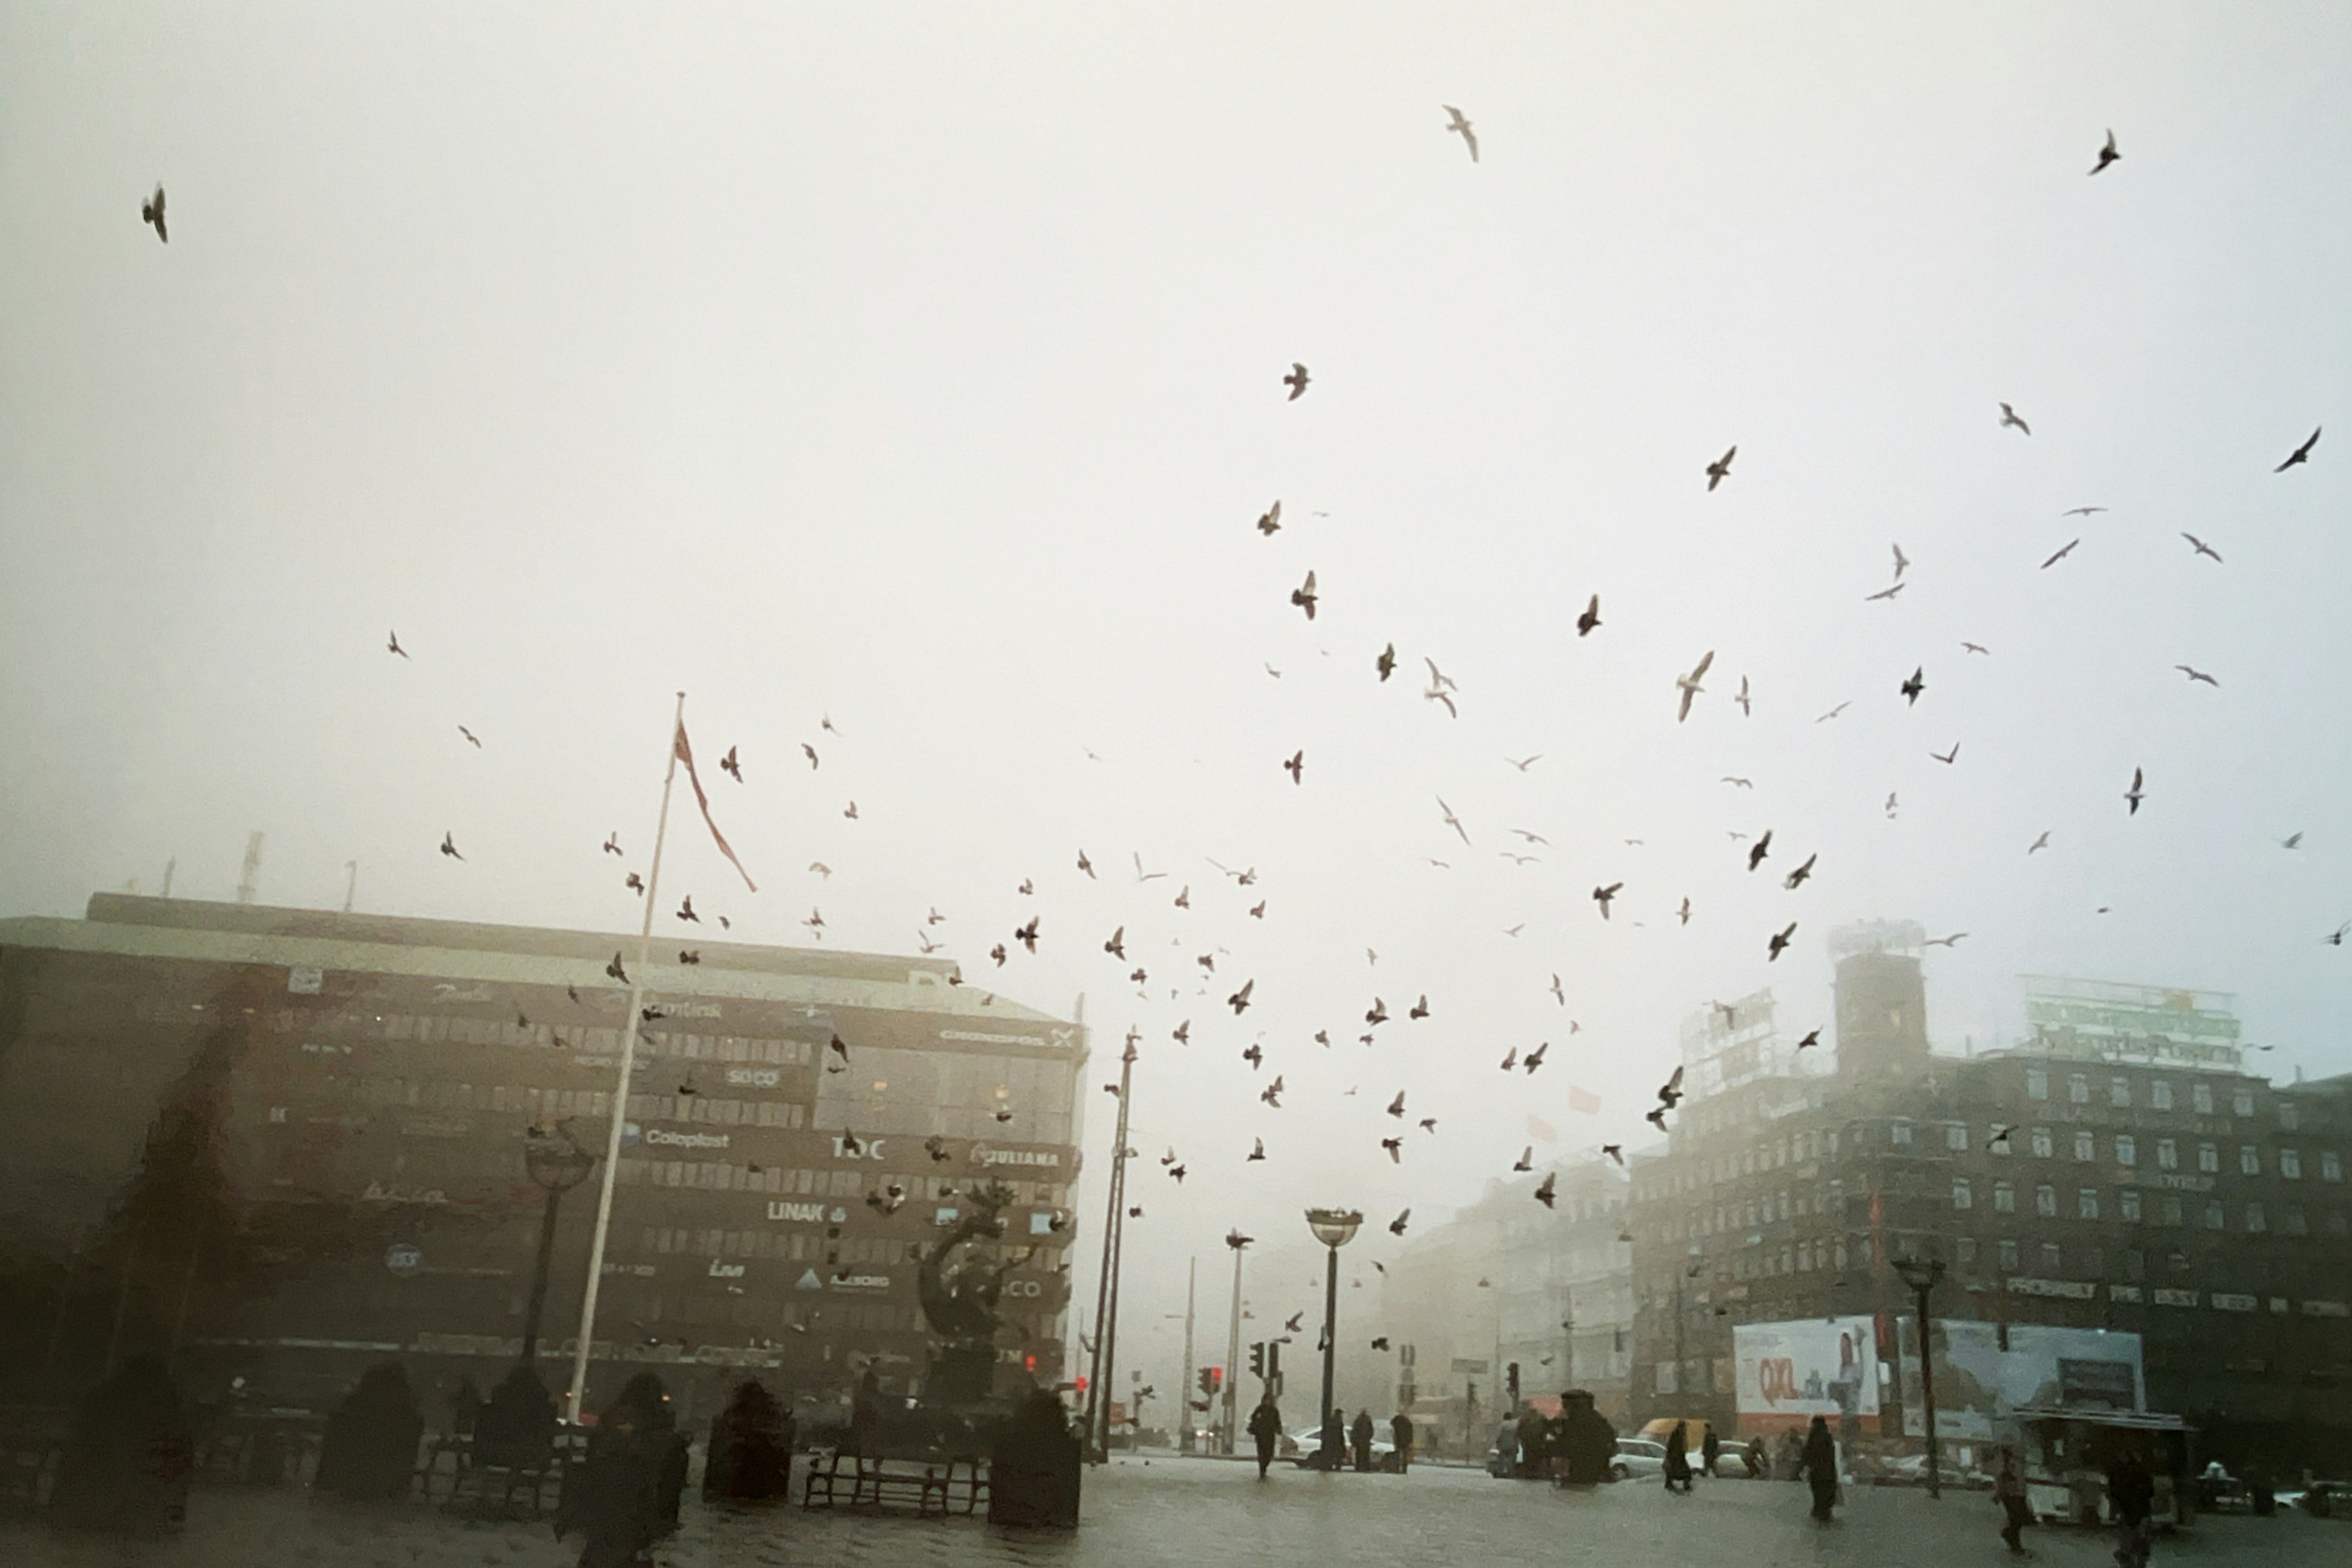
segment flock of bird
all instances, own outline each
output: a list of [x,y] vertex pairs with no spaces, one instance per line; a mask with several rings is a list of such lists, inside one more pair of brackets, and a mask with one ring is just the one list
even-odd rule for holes
[[[1034,956],[1045,944],[1062,940],[1097,944],[1113,967],[1144,998],[1163,988],[1171,1002],[1187,993],[1209,1000],[1223,992],[1221,1005],[1240,1020],[1255,1004],[1258,978],[1228,949],[1206,935],[1188,943],[1177,938],[1174,983],[1157,957],[1130,950],[1130,918],[1097,935],[1066,934],[1033,909],[982,952],[996,969],[1008,965],[1014,952]],[[1366,990],[1360,1029],[1339,1028],[1361,1047],[1374,1046],[1383,1029],[1412,1029],[1425,1025],[1438,1011],[1426,988],[1417,984]],[[1247,1068],[1255,1102],[1279,1113],[1289,1092],[1281,1057],[1289,1051],[1335,1051],[1334,1026],[1328,1024],[1295,1043],[1270,1045],[1255,1037],[1235,1054]],[[1437,1116],[1414,1115],[1401,1087],[1376,1114],[1388,1120],[1360,1132],[1366,1157],[1402,1165],[1416,1136],[1433,1140],[1441,1134]],[[1210,861],[1223,891],[1202,910],[1202,923],[1218,933],[1233,930],[1232,921],[1267,921],[1271,898],[1261,890],[1255,867],[1235,869]],[[1209,1156],[1251,1165],[1276,1158],[1281,1141],[1270,1151],[1265,1134],[1250,1133],[1246,1140],[1187,1157],[1171,1142],[1158,1163],[1175,1188],[1181,1186],[1194,1160]],[[1706,649],[1684,671],[1660,682],[1673,701],[1675,723],[1686,722],[1709,691],[1717,650]],[[1931,690],[1924,660],[1906,675],[1887,672],[1885,701],[1900,697],[1906,709],[1916,709]],[[614,886],[632,899],[647,897],[645,877],[632,865],[615,830],[593,852],[622,861]],[[1429,677],[1422,695],[1427,702],[1456,716],[1459,688],[1433,658],[1423,655]],[[1678,1066],[1660,1088],[1645,1120],[1663,1134],[1684,1095],[1683,1070]],[[1731,834],[1746,875],[1754,875],[1775,855],[1775,833],[1768,826],[1744,845],[1748,834]],[[1732,443],[1718,457],[1693,467],[1710,494],[1732,483],[1739,447]],[[1524,1050],[1515,1044],[1499,1061],[1502,1073],[1532,1075],[1544,1066],[1553,1041],[1546,1039]],[[1287,605],[1314,624],[1324,596],[1312,569],[1286,591]],[[1267,771],[1286,775],[1291,789],[1309,789],[1314,768],[1305,746],[1294,746]],[[1776,961],[1791,944],[1801,922],[1794,916],[1770,923],[1758,935],[1768,962]],[[1440,795],[1433,826],[1465,851],[1476,848],[1469,825]],[[1172,879],[1170,869],[1148,869],[1139,851],[1132,853],[1131,899],[1168,897],[1153,885]],[[1911,562],[1898,542],[1892,547],[1893,580],[1865,601],[1894,604],[1908,584]],[[1369,651],[1367,679],[1385,685],[1401,667],[1396,644],[1388,641]],[[1783,890],[1794,896],[1815,876],[1821,854],[1809,847],[1780,879]],[[1550,840],[1528,828],[1509,828],[1507,832],[1522,847],[1497,851],[1517,864],[1531,863]],[[821,721],[818,735],[797,742],[798,757],[813,773],[824,767],[819,739],[843,740],[828,715]],[[1573,623],[1580,640],[1606,632],[1601,593],[1591,592]],[[1479,162],[1480,143],[1471,122],[1459,109],[1446,104],[1445,133],[1459,136],[1473,163]],[[1628,881],[1619,879],[1595,884],[1590,894],[1598,920],[1608,921]],[[1314,383],[1307,365],[1295,361],[1279,379],[1289,405],[1305,398]],[[166,244],[165,192],[160,184],[142,206],[142,219]],[[934,905],[915,931],[921,952],[935,952],[946,945],[933,935],[949,920]],[[2145,770],[2137,766],[2120,800],[2134,817],[2149,796]],[[2315,427],[2275,468],[2281,474],[2312,461],[2322,433]],[[740,744],[730,744],[719,766],[736,786],[746,786],[749,767]],[[1259,536],[1269,541],[1286,529],[1281,500],[1276,499],[1254,522]],[[2031,439],[2032,425],[2011,403],[1999,401],[1998,427]],[[676,929],[701,925],[703,916],[688,891],[670,916]],[[1097,867],[1086,849],[1073,845],[1070,876],[1099,882]],[[2089,174],[2103,174],[2123,158],[2110,131]],[[2181,533],[2197,557],[2221,567],[2224,556],[2202,537]],[[1557,1202],[1556,1175],[1548,1173],[1530,1191],[1534,1200],[1549,1208]],[[882,1213],[893,1213],[905,1197],[904,1190],[877,1191],[866,1200]],[[802,924],[814,941],[824,941],[827,927],[821,907],[814,904]],[[1192,1019],[1187,1016],[1169,1032],[1171,1044],[1188,1050],[1193,1044]],[[2068,560],[2083,540],[2078,536],[2049,554],[2039,569],[2051,571]],[[2191,683],[2220,687],[2216,675],[2184,663],[2174,667]],[[1178,911],[1193,910],[1192,886],[1182,881],[1167,904]],[[1751,712],[1754,693],[1745,674],[1732,700],[1745,715]],[[1409,1205],[1385,1224],[1389,1236],[1402,1238],[1412,1212]],[[437,852],[454,862],[466,859],[451,831],[442,835]],[[1927,753],[1947,767],[1958,765],[1962,743],[1955,739],[1947,750]],[[1539,752],[1503,760],[1523,775],[1543,759]],[[1547,989],[1559,1009],[1569,1005],[1560,976],[1553,973]],[[616,952],[605,973],[619,984],[629,981],[623,955]],[[394,630],[387,636],[387,653],[404,661],[413,657]],[[1693,899],[1682,892],[1674,914],[1684,926],[1693,919]],[[1384,996],[1409,993],[1415,998],[1398,1019]],[[1517,1174],[1534,1171],[1532,1143],[1508,1169]],[[849,1053],[836,1037],[827,1069],[841,1071]],[[472,728],[457,723],[459,738],[478,750],[486,742]],[[834,869],[820,859],[807,868],[821,883],[830,881]],[[1035,879],[1024,879],[1016,891],[1024,900],[1039,898]],[[2029,856],[2049,847],[2052,834],[2043,830],[2024,851]],[[1962,642],[1961,658],[1991,656],[1985,645]],[[1754,787],[1745,775],[1725,775],[1722,783],[1743,791]],[[1852,705],[1848,700],[1821,715],[1815,723],[1833,721]],[[2067,517],[2093,517],[2107,509],[2089,505],[2070,510]],[[1821,1031],[1815,1027],[1798,1042],[1799,1051],[1819,1045]],[[849,822],[860,820],[856,802],[849,798],[839,814]],[[698,963],[699,949],[680,947],[679,964]],[[1599,1152],[1622,1164],[1622,1146],[1603,1143]],[[926,1145],[933,1162],[949,1157],[940,1140]],[[2324,939],[2341,947],[2352,921]],[[1956,932],[1931,940],[1948,948],[1968,934]],[[1126,1211],[1131,1219],[1144,1218],[1144,1205],[1138,1201]],[[713,910],[720,930],[732,930],[730,915]],[[1237,1231],[1227,1237],[1229,1245],[1246,1246],[1251,1240]],[[1563,1037],[1580,1032],[1576,1021],[1564,1017]],[[1377,967],[1380,954],[1367,948],[1367,967]],[[1296,1331],[1304,1312],[1291,1316],[1286,1329]],[[1016,1112],[1004,1107],[997,1120],[1009,1122]],[[1892,816],[1898,803],[1890,793],[1885,810]],[[1129,1046],[1140,1042],[1140,1030],[1129,1031]],[[2301,838],[2299,833],[2284,843],[2291,850]],[[658,1008],[646,1008],[647,1019],[660,1016]],[[1450,862],[1425,856],[1440,868]],[[1102,1086],[1117,1095],[1118,1084]]]

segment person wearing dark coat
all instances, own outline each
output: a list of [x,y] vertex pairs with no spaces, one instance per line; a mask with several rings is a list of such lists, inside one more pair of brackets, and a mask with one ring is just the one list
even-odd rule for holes
[[2015,1447],[2004,1444],[2000,1449],[1993,1484],[1993,1496],[2004,1511],[2004,1523],[2000,1533],[2011,1555],[2026,1555],[2021,1531],[2033,1522],[2034,1517],[2028,1483]]
[[171,1376],[162,1363],[150,1357],[134,1357],[82,1401],[62,1454],[50,1503],[53,1518],[68,1527],[136,1534],[161,1534],[183,1523],[194,1449],[192,1432]]
[[1616,1431],[1598,1411],[1592,1393],[1581,1389],[1563,1391],[1561,1400],[1566,1417],[1566,1482],[1572,1485],[1593,1485],[1610,1480],[1616,1454]]
[[1265,1479],[1282,1434],[1281,1418],[1272,1390],[1268,1387],[1249,1419],[1246,1429],[1255,1442],[1259,1479]]
[[1370,1471],[1375,1428],[1368,1411],[1360,1409],[1350,1428],[1350,1433],[1354,1467],[1359,1473]]
[[1702,1458],[1701,1471],[1713,1479],[1721,1447],[1720,1438],[1711,1424],[1704,1436],[1701,1448]]
[[656,1373],[644,1371],[625,1383],[615,1405],[634,1411],[636,1428],[655,1451],[656,1473],[656,1489],[660,1518],[667,1531],[678,1528],[680,1505],[688,1468],[689,1440],[677,1430],[676,1418],[667,1389]]
[[1392,1416],[1391,1423],[1391,1441],[1399,1473],[1404,1473],[1409,1467],[1414,1437],[1414,1427],[1408,1415],[1402,1410]]
[[1518,1454],[1516,1474],[1523,1479],[1539,1477],[1545,1473],[1548,1458],[1545,1424],[1542,1415],[1531,1405],[1523,1409],[1517,1419],[1517,1429]]
[[585,1535],[578,1568],[623,1568],[651,1563],[651,1549],[667,1531],[661,1494],[663,1458],[668,1446],[640,1429],[641,1410],[627,1402],[617,1402],[601,1415],[576,1484],[567,1487],[552,1524],[558,1540],[576,1531]]
[[2114,1556],[2122,1568],[2146,1568],[2150,1552],[2149,1521],[2155,1491],[2153,1476],[2137,1448],[2130,1448],[2106,1471],[2107,1493],[2118,1523],[2119,1543]]
[[1828,1523],[1832,1518],[1832,1510],[1837,1500],[1839,1482],[1835,1443],[1823,1416],[1813,1416],[1801,1450],[1799,1467],[1811,1489],[1812,1500],[1811,1518]]
[[317,1489],[351,1500],[384,1500],[404,1497],[413,1485],[423,1422],[402,1367],[388,1361],[370,1368],[327,1422],[314,1481]]
[[1346,1426],[1343,1410],[1335,1407],[1327,1414],[1321,1429],[1318,1462],[1318,1468],[1328,1470],[1338,1470],[1346,1464]]
[[1663,1474],[1664,1488],[1670,1493],[1688,1494],[1692,1489],[1692,1470],[1687,1458],[1688,1447],[1687,1425],[1677,1420],[1665,1443]]
[[519,1362],[494,1388],[490,1396],[474,1419],[470,1459],[472,1467],[521,1470],[543,1465],[550,1456],[558,1418],[554,1400],[533,1368]]
[[1078,1524],[1084,1445],[1071,1427],[1062,1404],[1050,1391],[1033,1388],[1000,1431],[991,1455],[989,1520],[992,1525],[1074,1528]]
[[727,1406],[713,1421],[707,1451],[703,1490],[706,1498],[742,1501],[770,1500],[789,1494],[794,1433],[791,1416],[755,1378],[740,1384]]

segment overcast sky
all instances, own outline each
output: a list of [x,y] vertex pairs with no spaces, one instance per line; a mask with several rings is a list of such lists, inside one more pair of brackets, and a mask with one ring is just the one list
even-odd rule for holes
[[[2352,583],[2352,16],[2341,6],[1122,6],[0,7],[0,913],[75,914],[97,889],[231,897],[247,829],[265,830],[264,901],[337,907],[353,859],[364,910],[634,931],[610,831],[644,864],[677,689],[704,758],[740,746],[746,783],[711,777],[719,817],[763,890],[746,894],[687,817],[664,881],[751,939],[879,951],[911,951],[926,910],[971,978],[1096,1026],[1088,1142],[1104,1151],[1118,1035],[1141,1028],[1136,1144],[1187,1158],[1182,1189],[1146,1164],[1134,1283],[1159,1291],[1233,1223],[1272,1236],[1317,1200],[1434,1215],[1509,1166],[1533,1110],[1576,1144],[1636,1136],[1686,1012],[1769,984],[1794,1032],[1830,1024],[1827,931],[1876,915],[1969,935],[1928,958],[1930,1032],[1943,1049],[2016,1037],[2024,971],[2232,991],[2267,1071],[2344,1072],[2351,952],[2322,940],[2352,914],[2351,731]],[[1393,1166],[1378,1146],[1396,1089],[1440,1123]],[[1354,1043],[1375,994],[1397,1016],[1425,992],[1434,1016]],[[997,970],[985,952],[1035,913],[1041,949]],[[1678,725],[1674,678],[1714,649],[1705,692]],[[1544,1072],[1499,1076],[1501,1055],[1549,1039]],[[1458,719],[1425,698],[1428,657],[1457,683]],[[1729,833],[1770,830],[1773,854],[1752,876]],[[155,183],[167,185],[168,246],[138,221]],[[1288,597],[1310,568],[1323,595],[1311,625]],[[1475,164],[1439,105],[1475,122]],[[2111,126],[2123,160],[2085,177]],[[2309,464],[2271,470],[2321,424]]]

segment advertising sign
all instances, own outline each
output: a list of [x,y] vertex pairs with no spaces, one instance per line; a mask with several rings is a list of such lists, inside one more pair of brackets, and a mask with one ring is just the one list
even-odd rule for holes
[[1874,1323],[1867,1315],[1735,1326],[1736,1399],[1742,1430],[1808,1424],[1812,1416],[1864,1418],[1874,1426],[1879,1412],[1880,1395]]
[[[2024,1405],[2137,1411],[2146,1409],[2141,1341],[2136,1333],[2027,1324],[2011,1325],[2003,1351],[1999,1325],[1986,1321],[1934,1320],[1935,1390],[1938,1436],[1958,1440],[1997,1440],[2013,1436],[2011,1411]],[[1902,1384],[1906,1394],[1918,1387],[1917,1324],[1907,1317],[1901,1321]],[[1909,1435],[1924,1436],[1926,1419],[1915,1398],[1905,1398],[1905,1426]]]

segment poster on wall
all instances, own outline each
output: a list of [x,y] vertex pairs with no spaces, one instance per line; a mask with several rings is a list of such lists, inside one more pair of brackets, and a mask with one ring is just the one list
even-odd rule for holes
[[1874,1431],[1881,1403],[1873,1320],[1867,1315],[1734,1326],[1737,1407],[1743,1430],[1808,1425],[1814,1415],[1858,1420]]
[[[1937,1319],[1933,1322],[1935,1388],[1938,1436],[1958,1440],[2005,1440],[2013,1436],[2011,1411],[2021,1406],[2133,1411],[2146,1410],[2141,1339],[2136,1333],[2019,1323],[2009,1327],[2004,1351],[2000,1325],[1990,1321]],[[1917,1324],[1906,1318],[1901,1321],[1902,1383],[1906,1391],[1918,1384]],[[1904,1423],[1907,1435],[1925,1436],[1924,1410],[1915,1411],[1917,1400],[1905,1400]]]

